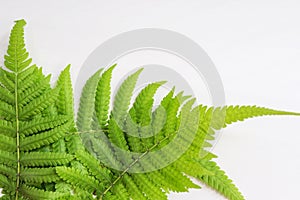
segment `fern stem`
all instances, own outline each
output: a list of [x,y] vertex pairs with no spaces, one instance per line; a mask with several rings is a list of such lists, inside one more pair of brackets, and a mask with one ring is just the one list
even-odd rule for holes
[[138,157],[122,172],[111,184],[100,196],[99,200],[103,200],[103,198],[114,186],[136,163],[144,157],[151,151],[163,142],[171,137],[177,133],[177,131],[171,134],[170,134],[161,140],[156,143],[151,147],[148,149]]
[[17,154],[17,166],[16,185],[16,193],[15,200],[18,200],[20,183],[20,168],[21,170],[20,163],[20,144],[19,125],[19,116],[18,97],[18,68],[19,64],[17,50],[17,45],[19,44],[18,37],[15,39],[17,40],[15,44],[15,83],[15,105],[16,131],[16,136]]
[[75,135],[84,134],[93,133],[97,133],[102,132],[107,133],[110,131],[106,130],[88,130],[86,131],[80,131],[70,132],[66,132],[67,135]]
[[15,101],[16,119],[16,134],[17,152],[17,169],[16,192],[16,198],[14,199],[18,200],[19,191],[20,181],[20,149],[20,145],[19,128],[19,117],[18,100],[18,80],[18,76],[16,73],[15,80]]

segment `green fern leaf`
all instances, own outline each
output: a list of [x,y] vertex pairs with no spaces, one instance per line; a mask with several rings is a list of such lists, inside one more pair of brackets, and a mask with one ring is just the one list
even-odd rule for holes
[[5,56],[5,61],[4,63],[7,68],[14,72],[19,72],[23,70],[24,68],[28,67],[31,62],[31,58],[27,59],[28,57],[28,53],[25,48],[24,39],[24,30],[23,28],[26,24],[25,20],[18,20],[13,28],[11,32],[9,44],[7,54],[7,56]]
[[138,78],[143,69],[141,69],[139,70],[128,77],[122,84],[119,88],[114,98],[114,104],[112,112],[112,115],[114,119],[119,125],[123,125],[124,124],[120,124],[126,119],[127,111],[128,111],[132,95]]
[[[49,152],[52,150],[49,144],[57,142],[60,138],[64,138],[72,122],[69,117],[57,114],[53,105],[59,93],[59,88],[53,90],[50,85],[50,76],[44,76],[41,69],[34,65],[30,66],[31,60],[28,53],[25,48],[24,39],[24,32],[23,28],[26,24],[24,20],[18,20],[12,29],[7,54],[4,62],[6,69],[0,68],[0,164],[0,186],[4,195],[2,199],[54,199],[62,195],[59,192],[55,193],[55,182],[60,179],[56,173],[55,167],[59,165],[67,165],[74,157],[70,155]],[[30,183],[30,186],[26,186],[25,183]]]
[[[238,113],[237,110],[232,111],[230,107],[216,108],[210,108],[201,105],[193,107],[195,99],[190,99],[181,92],[174,97],[174,88],[167,94],[156,109],[152,113],[153,97],[157,89],[162,83],[153,83],[144,88],[137,97],[131,109],[128,109],[135,83],[140,71],[128,77],[121,86],[115,97],[110,119],[107,114],[110,96],[110,89],[109,85],[112,68],[104,72],[99,82],[95,99],[89,101],[88,121],[81,116],[80,124],[86,123],[84,131],[89,135],[85,143],[93,157],[82,151],[76,158],[88,169],[92,169],[85,175],[90,178],[95,177],[97,181],[108,184],[107,188],[96,198],[105,199],[167,199],[166,193],[170,191],[183,192],[191,188],[199,188],[199,186],[193,183],[187,175],[197,178],[203,182],[207,181],[203,177],[209,177],[212,182],[206,183],[230,199],[238,199],[243,197],[223,172],[216,167],[210,168],[213,162],[203,158],[200,154],[204,147],[209,145],[208,140],[213,139],[214,131],[223,127],[227,123],[246,118],[270,114],[292,114],[290,113],[252,108],[251,112],[242,106]],[[168,166],[145,174],[133,174],[128,171],[141,170],[153,167],[161,166],[159,161],[168,159],[181,154],[182,150],[184,154]],[[110,166],[129,166],[121,173],[111,170],[115,176],[115,180],[110,183],[103,179],[103,169],[102,164]],[[136,157],[129,157],[123,152],[118,151],[113,145],[107,145],[111,143],[126,151],[143,152],[142,156]],[[98,126],[93,124],[93,102],[95,102],[97,112]],[[147,156],[151,151],[167,148],[161,154],[151,157]],[[94,86],[89,88],[91,93],[97,81],[94,76]],[[99,118],[99,107],[103,110],[102,117]],[[120,188],[124,190],[123,195],[115,188]],[[139,138],[148,134],[149,138]],[[224,112],[230,109],[225,118]],[[70,183],[76,186],[80,187],[78,183]],[[81,182],[81,187],[87,183]],[[97,162],[95,158],[99,160],[101,164]],[[223,183],[227,186],[219,186]],[[97,130],[100,126],[102,131]],[[104,88],[108,88],[104,93]],[[134,133],[137,137],[132,137]],[[173,145],[168,145],[171,141]]]
[[229,106],[227,107],[226,108],[226,115],[225,122],[226,124],[230,124],[237,121],[242,121],[246,119],[260,116],[273,115],[294,115],[299,116],[300,114],[298,113],[282,111],[275,110],[262,107],[252,106]]
[[68,65],[61,73],[59,77],[57,83],[57,87],[58,85],[60,89],[58,97],[57,102],[58,113],[66,115],[67,114],[71,116],[74,116],[73,104],[73,92],[71,79],[70,74],[70,65]]
[[[100,75],[103,69],[100,69],[87,81],[82,91],[81,97],[80,99],[80,103],[77,120],[77,126],[80,132],[81,131],[87,131],[91,130],[92,120],[93,122],[93,116],[95,109],[95,100],[96,90],[98,83],[100,79]],[[84,135],[85,133],[81,134]]]
[[222,194],[226,197],[231,200],[243,200],[245,199],[242,195],[238,189],[227,176],[224,171],[223,171],[217,166],[215,162],[211,161],[209,160],[211,159],[203,159],[198,162],[212,174],[202,175],[198,175],[197,178],[214,189]]
[[56,173],[56,169],[54,167],[51,167],[47,168],[23,168],[20,174],[21,178],[27,183],[45,183],[54,182],[60,179]]
[[73,159],[73,156],[65,153],[45,152],[29,152],[31,153],[26,153],[23,155],[22,156],[20,161],[22,165],[22,166],[29,167],[33,167],[52,166],[57,166],[67,164]]
[[116,65],[113,65],[113,66],[103,73],[101,79],[99,80],[96,92],[96,96],[95,107],[97,118],[99,122],[101,128],[104,128],[107,123],[108,119],[108,114],[110,98],[110,83],[113,69],[114,69]]
[[[190,178],[196,178],[219,192],[231,200],[240,200],[245,199],[235,185],[212,160],[216,156],[205,151],[205,147],[209,147],[216,131],[234,122],[265,115],[300,115],[297,113],[280,111],[256,106],[241,106],[209,107],[201,105],[194,106],[195,100],[181,92],[176,95],[174,88],[165,96],[157,108],[153,109],[154,96],[157,90],[164,82],[153,83],[146,86],[139,94],[130,109],[130,104],[136,82],[141,70],[139,70],[127,78],[120,87],[114,99],[112,108],[110,108],[111,90],[110,84],[114,65],[100,75],[102,70],[100,70],[88,80],[83,90],[76,125],[74,121],[73,98],[73,91],[69,65],[63,70],[58,79],[56,88],[52,89],[50,83],[50,75],[46,76],[42,73],[42,69],[32,64],[24,43],[24,20],[18,20],[12,29],[7,54],[4,58],[5,68],[0,68],[0,186],[4,195],[1,199],[13,199],[17,200],[34,199],[81,199],[138,200],[143,199],[152,200],[167,199],[167,195],[170,191],[181,192],[187,191],[191,188],[200,188]],[[145,170],[147,173],[131,173]],[[168,165],[160,166],[166,160]],[[161,150],[160,154],[151,154]],[[122,171],[115,170],[122,166]]]
[[[158,82],[150,84],[143,89],[137,96],[133,105],[129,112],[130,114],[128,118],[127,116],[126,123],[126,130],[127,132],[131,132],[131,135],[134,134],[135,136],[128,136],[127,138],[130,149],[135,152],[142,152],[146,150],[147,149],[147,145],[137,145],[135,144],[141,143],[141,139],[140,140],[142,134],[146,132],[150,132],[146,129],[151,129],[150,123],[151,121],[151,112],[154,100],[153,98],[158,88],[165,83],[163,80],[162,82]],[[143,142],[142,143],[146,141],[142,141]]]
[[154,99],[153,98],[154,95],[159,87],[165,83],[167,82],[163,81],[162,82],[158,82],[150,84],[143,89],[136,98],[136,99],[133,105],[134,113],[135,113],[133,119],[136,123],[143,125],[147,125],[148,122],[149,124],[150,118],[150,112],[152,108]]

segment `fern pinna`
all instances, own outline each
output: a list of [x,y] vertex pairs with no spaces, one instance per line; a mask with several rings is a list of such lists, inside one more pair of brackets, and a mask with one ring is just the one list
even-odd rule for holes
[[[182,92],[175,94],[174,88],[165,96],[157,108],[153,110],[153,103],[155,92],[165,82],[158,82],[147,85],[138,95],[131,106],[132,95],[141,69],[129,76],[120,87],[113,99],[112,108],[110,108],[110,82],[115,65],[105,71],[101,69],[90,78],[83,89],[77,119],[77,127],[83,143],[87,150],[82,150],[75,152],[75,159],[80,162],[86,168],[66,167],[57,167],[57,173],[63,180],[77,188],[84,189],[90,193],[85,199],[116,199],[124,200],[131,199],[135,200],[146,199],[167,199],[168,192],[184,192],[191,188],[201,188],[198,184],[191,181],[191,176],[209,186],[231,200],[240,200],[245,199],[234,184],[213,160],[216,156],[206,151],[205,147],[210,147],[210,140],[214,140],[214,132],[232,123],[253,117],[268,115],[300,115],[296,113],[280,111],[254,106],[227,106],[220,108],[216,108],[199,105],[194,105],[195,100],[188,96],[184,96]],[[76,192],[72,198],[77,199]]]
[[46,199],[55,198],[64,194],[55,191],[55,182],[61,179],[56,175],[55,167],[69,163],[74,157],[64,152],[53,151],[52,144],[57,143],[69,130],[73,122],[69,115],[59,113],[54,105],[63,89],[59,87],[52,89],[49,83],[51,77],[43,75],[42,69],[35,65],[31,65],[32,60],[25,48],[23,27],[26,24],[24,20],[18,20],[15,24],[11,32],[9,44],[4,63],[6,68],[1,68],[0,81],[0,185],[2,189],[2,199]]
[[0,185],[3,194],[2,199],[71,199],[78,200],[83,199],[150,200],[167,199],[167,194],[171,192],[184,192],[192,188],[200,188],[199,184],[191,181],[192,177],[209,186],[231,200],[240,200],[245,199],[234,184],[213,160],[216,156],[206,150],[214,136],[215,131],[225,127],[229,124],[249,118],[267,115],[300,115],[296,113],[280,111],[254,106],[228,106],[216,108],[199,105],[195,105],[195,100],[189,96],[185,96],[183,92],[176,93],[174,88],[165,96],[157,107],[153,105],[155,93],[164,82],[156,82],[145,86],[131,104],[136,82],[142,69],[138,70],[127,78],[120,87],[113,99],[111,108],[111,93],[110,82],[115,65],[106,70],[101,69],[89,79],[83,89],[76,123],[74,119],[73,100],[73,93],[69,66],[62,71],[54,88],[49,85],[50,76],[44,76],[40,68],[30,65],[31,61],[25,48],[23,34],[24,20],[18,20],[12,30],[7,54],[5,58],[5,69],[1,67],[0,83]]

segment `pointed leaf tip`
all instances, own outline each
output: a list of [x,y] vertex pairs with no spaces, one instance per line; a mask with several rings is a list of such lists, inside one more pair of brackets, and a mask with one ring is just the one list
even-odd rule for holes
[[144,69],[145,68],[141,68],[139,69],[134,73],[139,73],[140,74]]
[[163,84],[167,83],[167,81],[160,81],[158,82],[155,83],[159,85],[165,85]]
[[135,76],[139,77],[139,76],[143,70],[143,68],[141,68],[139,69],[130,75],[131,76]]
[[117,63],[114,64],[110,67],[108,67],[114,69],[117,65]]
[[24,19],[21,19],[13,21],[17,24],[24,25],[22,26],[26,25],[26,21]]
[[65,69],[66,70],[68,70],[69,71],[71,67],[71,64],[68,64]]

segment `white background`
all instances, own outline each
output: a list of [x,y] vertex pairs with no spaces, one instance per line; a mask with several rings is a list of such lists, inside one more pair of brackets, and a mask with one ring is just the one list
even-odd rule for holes
[[[54,78],[65,65],[71,62],[74,81],[82,64],[90,53],[100,44],[114,35],[139,28],[149,27],[170,29],[184,34],[201,45],[213,60],[222,78],[225,89],[227,104],[253,104],[300,112],[300,94],[298,90],[300,83],[300,1],[269,1],[263,0],[240,1],[226,0],[204,1],[194,0],[186,1],[170,0],[160,1],[156,0],[148,1],[144,0],[110,1],[49,1],[6,1],[0,0],[0,55],[5,54],[9,33],[15,19],[24,18],[28,23],[26,30],[26,37],[27,47],[36,63],[44,67],[44,71],[48,73],[54,73]],[[300,199],[300,146],[299,118],[293,117],[268,117],[252,120],[231,126],[226,129],[213,151],[220,157],[217,161],[238,186],[247,199],[258,200],[270,199],[275,200],[289,200]],[[170,199],[203,199],[214,200],[225,199],[213,191],[204,187],[204,189],[182,194],[171,194]]]

